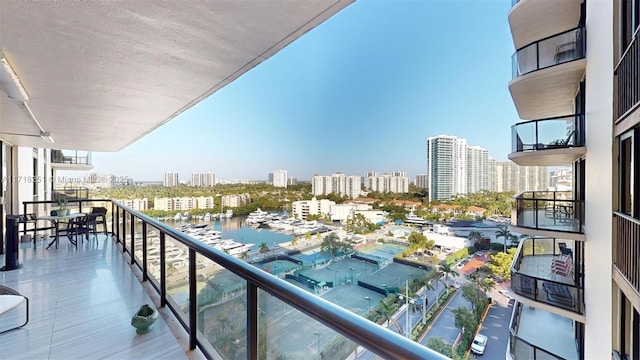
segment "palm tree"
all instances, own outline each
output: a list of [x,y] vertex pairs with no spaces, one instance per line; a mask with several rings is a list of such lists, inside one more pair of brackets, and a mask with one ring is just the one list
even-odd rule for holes
[[390,306],[382,299],[379,304],[379,305],[375,310],[376,315],[383,317],[384,319],[387,323],[387,328],[390,328],[391,322],[392,311]]
[[259,252],[262,253],[268,252],[269,250],[268,246],[266,242],[262,242],[259,246]]
[[453,277],[459,276],[459,274],[453,270],[452,266],[446,263],[442,263],[439,267],[438,272],[442,274],[442,279],[444,286],[448,286],[444,280],[449,278],[450,274]]
[[298,241],[296,237],[295,237],[290,241],[292,242],[290,242],[292,246],[296,246]]
[[503,227],[499,230],[496,231],[496,238],[504,237],[504,252],[506,253],[507,251],[506,246],[506,242],[509,237],[510,239],[512,235],[511,233],[506,226],[504,227]]
[[482,233],[476,230],[471,230],[473,231],[470,231],[467,237],[468,237],[468,239],[472,240],[474,244],[474,247],[481,239],[482,241],[483,237]]

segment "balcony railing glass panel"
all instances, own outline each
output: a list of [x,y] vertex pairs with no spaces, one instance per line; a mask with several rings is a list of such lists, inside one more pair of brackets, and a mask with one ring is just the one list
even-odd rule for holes
[[512,126],[512,152],[519,152],[584,146],[584,115],[576,115],[567,116],[521,122]]
[[582,265],[576,257],[577,250],[582,253],[582,242],[542,238],[524,239],[518,249],[512,265],[511,288],[517,294],[533,300],[578,313],[584,314],[584,289],[582,285]]
[[51,151],[51,162],[58,164],[83,165],[91,165],[91,152],[86,151],[70,150],[59,150],[55,149]]
[[[523,311],[532,311],[525,308],[521,303],[516,302],[514,308],[510,324],[510,336],[508,349],[513,359],[518,360],[545,360],[572,359],[577,358],[577,352],[572,348],[571,329],[570,319],[562,319],[558,316],[541,310],[537,311],[542,313],[537,322],[532,319],[526,322],[522,320],[523,315]],[[546,349],[539,345],[534,344],[535,340],[550,347]],[[522,321],[523,328],[535,327],[535,329],[522,329],[522,334],[520,334],[520,326]],[[537,338],[530,336],[531,332],[539,334]],[[536,317],[534,314],[524,314],[524,316]],[[553,329],[550,331],[545,331],[540,329]],[[554,334],[559,331],[562,334]],[[563,335],[562,332],[569,332]],[[562,322],[559,325],[558,320]]]
[[[156,289],[160,289],[160,281],[161,277],[160,270],[160,230],[157,228],[147,224],[146,235],[146,266],[148,278],[154,285]],[[143,256],[144,245],[136,248],[136,252],[139,256]]]
[[[197,288],[198,320],[198,331],[201,338],[225,359],[247,359],[247,282],[215,262],[201,255],[196,255]],[[188,276],[185,270],[178,273],[178,278]],[[183,292],[189,287],[185,286]],[[259,312],[263,307],[258,307]],[[185,302],[182,306],[188,306]],[[270,358],[259,356],[258,358]],[[184,295],[180,295],[182,300]]]
[[537,191],[533,192],[524,192],[513,197],[512,223],[520,227],[535,229],[575,233],[583,234],[584,208],[584,200],[572,200],[572,193],[567,191]]
[[584,58],[585,57],[586,45],[584,27],[579,27],[535,42],[517,50],[512,57],[512,62],[513,70],[512,74],[514,78],[528,73],[564,63]]

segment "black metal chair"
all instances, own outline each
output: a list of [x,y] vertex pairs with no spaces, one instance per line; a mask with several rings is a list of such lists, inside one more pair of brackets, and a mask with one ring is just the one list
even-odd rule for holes
[[[28,323],[29,319],[29,299],[15,290],[6,286],[0,285],[0,316],[5,313],[17,307],[24,302],[26,303],[26,317],[25,322],[18,326],[12,327],[3,331],[0,327],[0,334],[2,333],[20,328],[24,326]],[[6,321],[0,321],[0,324],[4,324]]]
[[89,241],[89,235],[93,234],[97,241],[96,225],[93,217],[89,215],[71,219],[67,224],[65,232],[70,242],[77,248],[78,236],[80,236],[81,241],[83,236]]
[[107,208],[103,207],[92,207],[89,216],[93,217],[95,226],[97,227],[97,225],[102,225],[103,231],[106,236],[108,234],[107,229],[106,220]]

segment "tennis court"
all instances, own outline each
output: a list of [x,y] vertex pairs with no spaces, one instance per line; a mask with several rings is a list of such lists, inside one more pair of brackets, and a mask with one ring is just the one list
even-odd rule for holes
[[411,266],[397,263],[390,263],[390,264],[371,274],[358,280],[373,286],[375,286],[381,289],[388,288],[404,288],[406,280],[410,281],[415,278],[425,277],[429,272],[429,271]]
[[294,269],[302,268],[302,266],[290,261],[284,260],[274,260],[276,261],[271,261],[263,264],[257,265],[261,269],[272,274],[277,275],[287,272],[289,272]]
[[362,247],[355,253],[359,256],[366,258],[371,259],[377,262],[380,266],[384,266],[391,263],[394,256],[401,253],[407,249],[407,246],[399,244],[393,243],[374,243]]
[[322,268],[308,269],[298,271],[298,273],[319,283],[321,282],[332,283],[334,286],[344,284],[355,284],[357,280],[372,273],[378,269],[376,265],[359,260],[350,258],[343,258],[345,259],[335,260],[326,267]]

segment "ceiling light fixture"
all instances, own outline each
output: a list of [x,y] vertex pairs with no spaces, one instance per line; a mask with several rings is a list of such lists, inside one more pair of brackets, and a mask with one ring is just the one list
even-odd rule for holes
[[40,136],[42,139],[44,141],[50,144],[56,143],[55,142],[53,138],[49,132],[42,132],[41,131]]
[[21,102],[29,101],[29,96],[22,84],[19,78],[9,63],[4,54],[0,50],[0,84],[8,96],[8,97],[17,101],[23,101]]

